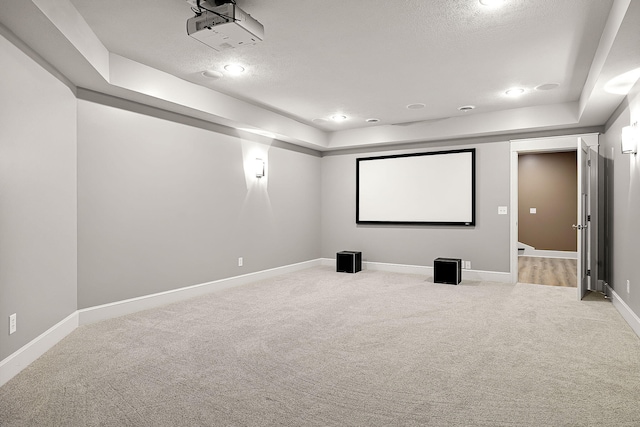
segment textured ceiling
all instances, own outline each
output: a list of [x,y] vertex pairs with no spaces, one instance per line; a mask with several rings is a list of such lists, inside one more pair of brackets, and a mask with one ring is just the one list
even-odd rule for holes
[[[500,8],[486,8],[476,0],[347,0],[237,0],[239,6],[265,26],[264,42],[219,53],[186,34],[186,20],[195,14],[186,0],[155,0],[150,2],[78,0],[4,0],[0,2],[0,33],[66,83],[81,100],[111,104],[151,114],[177,113],[176,120],[201,120],[221,131],[267,142],[277,139],[323,152],[351,148],[378,147],[426,141],[453,142],[468,138],[527,137],[596,131],[611,118],[627,93],[606,90],[617,77],[635,71],[626,88],[631,88],[640,73],[640,0],[505,0]],[[239,77],[224,73],[223,65],[240,61],[248,71]],[[506,89],[520,86],[527,91],[520,97],[505,97]],[[223,77],[214,81],[201,76],[204,70],[222,71]],[[350,117],[340,124],[327,120],[337,112]],[[472,104],[477,108],[465,114],[457,108]],[[424,109],[407,109],[408,104],[424,103]],[[556,87],[550,90],[535,89],[550,84]],[[379,123],[366,123],[368,118],[379,118]]]
[[[276,112],[308,125],[329,131],[374,126],[364,121],[369,118],[381,119],[378,124],[402,124],[539,105],[560,104],[579,100],[612,4],[612,0],[508,0],[499,8],[485,8],[476,0],[351,0],[347,1],[329,0],[236,0],[239,6],[265,26],[265,40],[257,45],[219,52],[186,35],[185,22],[193,13],[185,0],[156,0],[149,2],[122,0],[70,0],[108,50],[124,57]],[[247,73],[236,77],[227,75],[217,80],[208,80],[201,76],[203,70],[225,71],[221,67],[230,62],[238,62],[247,67]],[[504,90],[515,86],[526,88],[528,92],[517,98],[505,97]],[[334,123],[326,119],[336,113],[342,113],[350,117],[346,122]],[[555,90],[536,90],[537,85],[557,83]],[[475,105],[476,109],[465,114],[457,110],[462,105]],[[406,105],[423,102],[425,108],[411,110]]]

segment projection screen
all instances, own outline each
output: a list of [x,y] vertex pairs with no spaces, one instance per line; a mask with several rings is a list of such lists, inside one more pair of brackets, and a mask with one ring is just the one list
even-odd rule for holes
[[361,224],[406,224],[475,226],[475,149],[456,150],[361,158],[356,159],[356,223]]

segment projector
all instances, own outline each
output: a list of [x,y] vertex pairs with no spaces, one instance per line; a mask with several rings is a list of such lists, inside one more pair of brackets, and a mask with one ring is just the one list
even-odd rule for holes
[[198,15],[187,20],[187,34],[217,51],[221,51],[248,45],[253,45],[264,39],[264,26],[242,10],[234,3],[227,3],[215,6],[219,2],[201,0],[197,1],[187,0],[191,4],[196,3],[195,7],[199,10]]

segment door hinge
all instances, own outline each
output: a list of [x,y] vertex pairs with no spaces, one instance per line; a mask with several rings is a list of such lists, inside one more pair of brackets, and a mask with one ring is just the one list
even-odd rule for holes
[[587,160],[587,166],[591,166],[591,160],[589,160],[591,159]]
[[591,215],[587,215],[587,221],[591,221]]
[[588,269],[586,274],[587,276],[591,276],[591,271],[592,270]]

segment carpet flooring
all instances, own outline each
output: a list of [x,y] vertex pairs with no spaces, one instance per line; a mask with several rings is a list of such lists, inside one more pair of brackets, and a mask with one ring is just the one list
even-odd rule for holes
[[636,426],[640,425],[640,341],[610,303],[594,294],[579,302],[572,288],[464,281],[459,286],[434,284],[430,277],[365,270],[356,274],[337,273],[328,267],[316,267],[166,306],[80,327],[0,389],[0,426],[28,426]]

